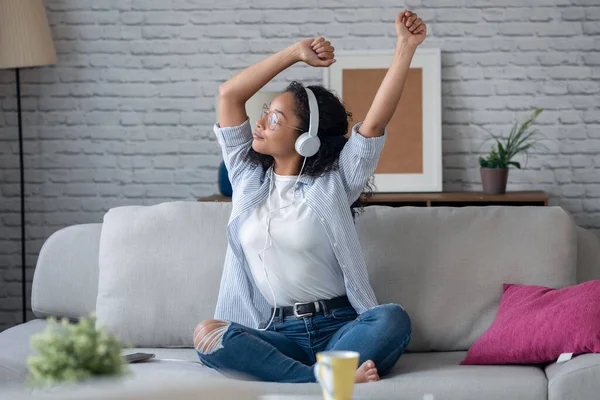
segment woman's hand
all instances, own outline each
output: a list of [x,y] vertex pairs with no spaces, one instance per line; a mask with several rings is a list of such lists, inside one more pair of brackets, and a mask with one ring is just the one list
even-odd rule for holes
[[319,38],[307,39],[301,41],[297,43],[298,49],[298,56],[299,60],[304,62],[309,65],[316,67],[327,67],[335,62],[334,53],[334,48],[329,41],[327,41],[322,37]]
[[399,13],[396,19],[395,24],[398,39],[416,47],[422,43],[425,39],[427,31],[426,25],[421,18],[418,17],[417,14],[407,10],[402,11],[404,12]]

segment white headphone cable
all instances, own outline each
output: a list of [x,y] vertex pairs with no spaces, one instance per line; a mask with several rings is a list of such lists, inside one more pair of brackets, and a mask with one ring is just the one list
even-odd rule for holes
[[295,191],[300,178],[306,163],[306,157],[305,157],[299,174],[294,185],[294,196],[291,203],[283,207],[278,208],[275,210],[271,210],[271,195],[273,187],[273,174],[274,166],[271,170],[269,192],[267,201],[269,209],[266,220],[266,227],[267,229],[264,248],[259,253],[259,257],[261,260],[263,270],[267,284],[271,292],[273,299],[273,312],[270,320],[266,327],[258,330],[266,331],[272,324],[276,315],[277,309],[277,303],[275,294],[270,282],[264,259],[264,253],[272,246],[272,242],[270,234],[270,224],[272,216],[270,215],[274,212],[284,209],[293,205],[295,201]]

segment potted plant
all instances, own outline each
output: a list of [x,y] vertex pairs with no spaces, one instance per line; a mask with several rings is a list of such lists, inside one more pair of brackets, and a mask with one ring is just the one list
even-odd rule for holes
[[517,121],[513,126],[507,138],[495,135],[488,131],[490,138],[495,141],[486,157],[480,157],[479,160],[483,191],[488,194],[501,194],[505,193],[509,169],[509,165],[520,169],[522,165],[518,162],[513,160],[517,155],[521,155],[527,156],[529,151],[540,146],[541,135],[539,131],[531,128],[536,119],[543,109],[537,108],[527,120],[520,125]]
[[30,370],[28,379],[30,386],[48,388],[56,387],[57,384],[78,382],[97,377],[118,376],[127,373],[127,366],[121,352],[123,345],[115,336],[95,326],[95,315],[93,314],[88,318],[82,318],[78,323],[72,324],[65,317],[60,323],[51,317],[45,331],[32,336],[31,341],[32,347],[38,354],[28,358],[28,365]]

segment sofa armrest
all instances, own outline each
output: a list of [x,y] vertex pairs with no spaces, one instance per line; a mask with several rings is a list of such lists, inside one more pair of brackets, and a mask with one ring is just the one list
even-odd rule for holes
[[31,304],[34,314],[40,318],[52,316],[76,319],[82,316],[86,316],[95,309],[98,285],[98,269],[99,243],[102,226],[101,223],[68,226],[54,233],[47,239],[40,251],[33,280]]
[[593,399],[597,397],[600,392],[600,354],[584,354],[575,357],[571,360],[560,364],[555,363],[547,366],[545,370],[548,381],[548,400],[579,399]]
[[578,283],[600,279],[600,239],[594,234],[588,230],[578,227],[578,245],[577,278]]

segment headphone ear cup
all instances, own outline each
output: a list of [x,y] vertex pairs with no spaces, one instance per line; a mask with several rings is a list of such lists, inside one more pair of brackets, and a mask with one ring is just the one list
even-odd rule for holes
[[301,156],[306,157],[310,157],[314,155],[318,152],[320,145],[320,139],[315,136],[311,136],[307,131],[306,133],[304,133],[296,140],[295,145],[296,150]]

